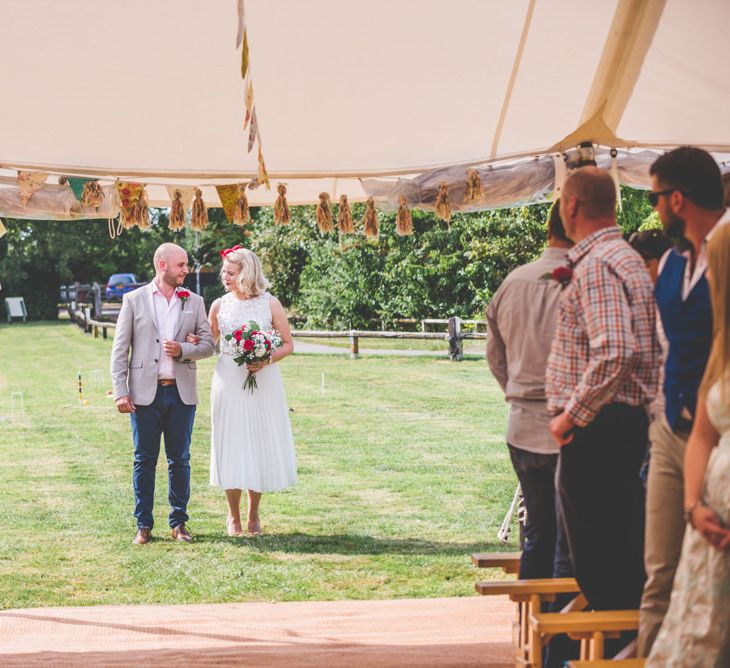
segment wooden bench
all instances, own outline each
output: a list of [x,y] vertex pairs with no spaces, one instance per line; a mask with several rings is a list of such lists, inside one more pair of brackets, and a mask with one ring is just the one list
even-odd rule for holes
[[532,666],[542,666],[542,648],[547,638],[557,634],[566,634],[570,637],[581,641],[580,660],[596,660],[604,658],[604,642],[606,638],[617,637],[624,631],[634,631],[638,629],[639,619],[638,610],[610,610],[605,611],[550,613],[531,612],[529,619],[530,636],[529,643],[529,660]]
[[514,574],[519,572],[521,552],[496,552],[494,553],[475,553],[471,555],[473,565],[479,568],[501,568],[506,574]]
[[[513,643],[516,649],[516,665],[521,666],[542,665],[531,663],[530,658],[531,654],[529,644],[533,636],[530,632],[530,615],[535,612],[540,612],[542,603],[554,601],[558,594],[576,594],[575,598],[562,610],[566,611],[581,610],[585,608],[587,603],[581,593],[577,581],[573,578],[551,578],[549,579],[539,579],[488,581],[477,582],[475,586],[476,591],[482,595],[507,595],[510,599],[518,604],[518,618],[512,628]],[[547,642],[549,638],[545,638],[540,642]]]
[[635,659],[609,660],[573,660],[568,662],[568,668],[644,668],[645,664],[645,659],[633,658]]

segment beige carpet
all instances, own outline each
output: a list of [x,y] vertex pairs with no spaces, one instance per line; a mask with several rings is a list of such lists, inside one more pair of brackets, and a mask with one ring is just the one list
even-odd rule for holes
[[0,611],[0,666],[71,666],[221,665],[312,668],[316,666],[337,666],[361,668],[401,667],[507,668],[513,665],[510,630],[515,606],[503,597],[402,600],[225,604],[170,606],[108,606],[77,608],[46,608]]

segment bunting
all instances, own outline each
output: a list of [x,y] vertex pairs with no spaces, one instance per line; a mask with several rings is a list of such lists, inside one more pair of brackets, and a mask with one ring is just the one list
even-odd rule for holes
[[172,203],[175,199],[176,190],[180,192],[180,201],[182,206],[183,216],[185,215],[190,208],[194,195],[195,187],[191,186],[186,186],[175,185],[171,186],[165,186]]
[[4,225],[2,220],[0,220],[0,238],[5,235],[7,230],[6,229]]
[[38,172],[19,170],[17,175],[20,193],[20,200],[25,207],[32,195],[44,185],[49,175],[43,172]]
[[253,91],[251,67],[250,51],[245,18],[244,0],[238,0],[237,6],[238,14],[238,28],[236,42],[236,48],[241,47],[241,75],[244,83],[245,111],[243,125],[244,133],[248,127],[247,153],[251,153],[255,144],[258,144],[258,171],[257,182],[266,186],[267,190],[271,188],[264,161],[259,123],[257,117]]
[[128,229],[132,227],[136,224],[136,208],[141,195],[145,184],[137,183],[116,181],[116,187],[119,198],[121,210],[120,217],[120,223],[123,228]]
[[229,223],[233,223],[236,204],[238,197],[238,187],[235,183],[231,185],[223,185],[215,186],[224,212]]
[[[73,193],[77,201],[81,202],[85,185],[91,181],[91,179],[82,178],[76,177],[65,177],[66,182],[69,186]],[[59,178],[59,185],[61,181]]]

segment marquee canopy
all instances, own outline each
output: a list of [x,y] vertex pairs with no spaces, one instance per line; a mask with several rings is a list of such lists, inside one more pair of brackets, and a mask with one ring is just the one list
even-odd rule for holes
[[[420,186],[443,177],[454,187],[456,208],[468,167],[479,168],[486,194],[478,208],[543,199],[559,178],[560,166],[548,159],[587,141],[606,150],[619,149],[618,172],[644,149],[660,150],[684,144],[704,146],[722,158],[730,149],[730,78],[724,70],[730,61],[730,4],[725,0],[339,0],[245,0],[245,26],[259,135],[255,149],[247,151],[249,130],[244,131],[245,83],[241,74],[242,47],[235,45],[239,23],[237,0],[127,0],[121,3],[92,0],[9,0],[0,4],[0,53],[5,64],[0,89],[0,216],[74,218],[70,188],[56,185],[58,175],[98,178],[103,186],[118,180],[146,183],[151,204],[170,206],[167,186],[201,186],[207,206],[219,205],[215,185],[254,181],[258,173],[257,148],[260,143],[272,187],[248,190],[250,204],[272,204],[279,181],[287,184],[289,204],[315,202],[321,191],[359,201],[372,194],[379,205],[392,206],[394,195],[406,193],[411,206],[432,206],[435,188]],[[497,201],[489,196],[490,169],[522,175],[536,169],[536,156],[549,161],[541,182],[516,185]],[[45,184],[24,207],[17,197],[17,169],[49,173]]]

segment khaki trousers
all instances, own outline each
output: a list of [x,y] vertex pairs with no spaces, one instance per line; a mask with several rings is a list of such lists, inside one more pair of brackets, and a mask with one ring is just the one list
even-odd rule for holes
[[663,414],[651,424],[649,431],[651,450],[647,488],[644,562],[647,577],[641,603],[638,642],[638,656],[647,658],[668,608],[675,572],[679,561],[685,526],[683,515],[684,500],[683,495],[683,463],[688,434],[681,432],[675,435]]

